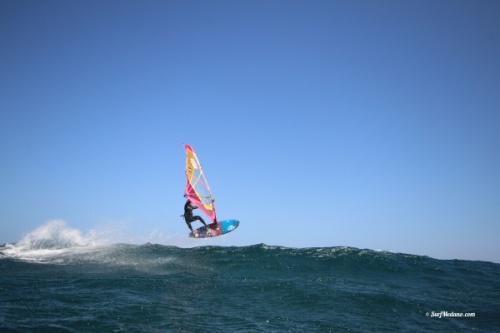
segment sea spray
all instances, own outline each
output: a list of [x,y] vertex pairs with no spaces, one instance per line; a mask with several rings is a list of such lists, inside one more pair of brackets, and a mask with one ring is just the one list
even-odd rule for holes
[[31,250],[38,249],[61,249],[79,246],[84,246],[88,243],[79,230],[67,227],[65,222],[62,220],[53,220],[47,222],[24,236],[16,245],[21,249]]
[[124,224],[107,221],[99,225],[85,233],[68,225],[64,220],[50,220],[24,235],[19,242],[9,244],[5,244],[2,253],[15,258],[41,262],[52,262],[56,256],[65,255],[77,252],[79,253],[92,252],[113,244],[120,243],[126,243],[130,241],[130,237],[125,237]]
[[79,230],[67,227],[65,221],[59,220],[52,220],[45,223],[33,230],[27,233],[19,242],[11,244],[6,244],[2,252],[6,255],[28,260],[33,260],[44,259],[50,256],[62,254],[69,249],[88,246],[88,242]]
[[102,222],[85,232],[72,227],[62,220],[51,220],[46,222],[24,235],[19,242],[5,244],[0,252],[0,256],[4,255],[15,258],[43,263],[61,261],[60,256],[65,256],[66,260],[71,260],[71,254],[77,253],[81,254],[88,253],[87,258],[91,255],[106,258],[106,250],[116,244],[122,244],[137,245],[149,243],[186,247],[199,246],[200,242],[195,242],[187,237],[187,234],[170,234],[157,229],[151,231],[145,230],[141,232],[133,231],[128,222],[108,220]]

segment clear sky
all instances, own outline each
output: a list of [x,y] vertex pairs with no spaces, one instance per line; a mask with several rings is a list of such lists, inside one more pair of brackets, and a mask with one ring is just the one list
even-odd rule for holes
[[[296,247],[350,246],[448,258],[500,261],[500,2],[496,0],[348,1],[243,0],[239,1],[28,1],[2,0],[0,8],[0,243],[18,241],[28,232],[55,218],[84,234],[102,229],[127,235],[128,239],[178,245],[248,245],[260,243]],[[209,240],[185,240],[188,230],[182,219],[185,157],[182,142],[194,146],[215,196],[218,217],[240,219],[240,227],[228,235]]]

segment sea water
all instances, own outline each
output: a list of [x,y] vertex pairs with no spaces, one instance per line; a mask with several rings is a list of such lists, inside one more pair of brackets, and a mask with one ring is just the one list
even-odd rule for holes
[[57,228],[44,234],[29,235],[17,243],[0,245],[0,332],[500,332],[500,263],[458,260],[438,260],[429,257],[346,247],[290,248],[260,244],[242,247],[203,246],[188,248],[147,243],[141,245],[124,243],[110,244],[90,243],[72,230]]

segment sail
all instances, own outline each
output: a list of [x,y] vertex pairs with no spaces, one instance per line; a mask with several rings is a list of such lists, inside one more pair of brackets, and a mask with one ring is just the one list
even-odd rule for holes
[[196,206],[209,217],[212,221],[216,220],[215,209],[210,189],[198,159],[192,147],[187,144],[184,144],[186,155],[186,160],[185,171],[186,177],[185,196]]

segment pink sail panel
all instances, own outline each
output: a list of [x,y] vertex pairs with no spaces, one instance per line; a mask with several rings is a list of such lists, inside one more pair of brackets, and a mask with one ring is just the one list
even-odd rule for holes
[[198,159],[192,147],[187,144],[184,144],[186,155],[186,162],[185,171],[186,177],[185,196],[204,213],[207,215],[210,220],[214,221],[216,218],[215,209],[210,189]]

